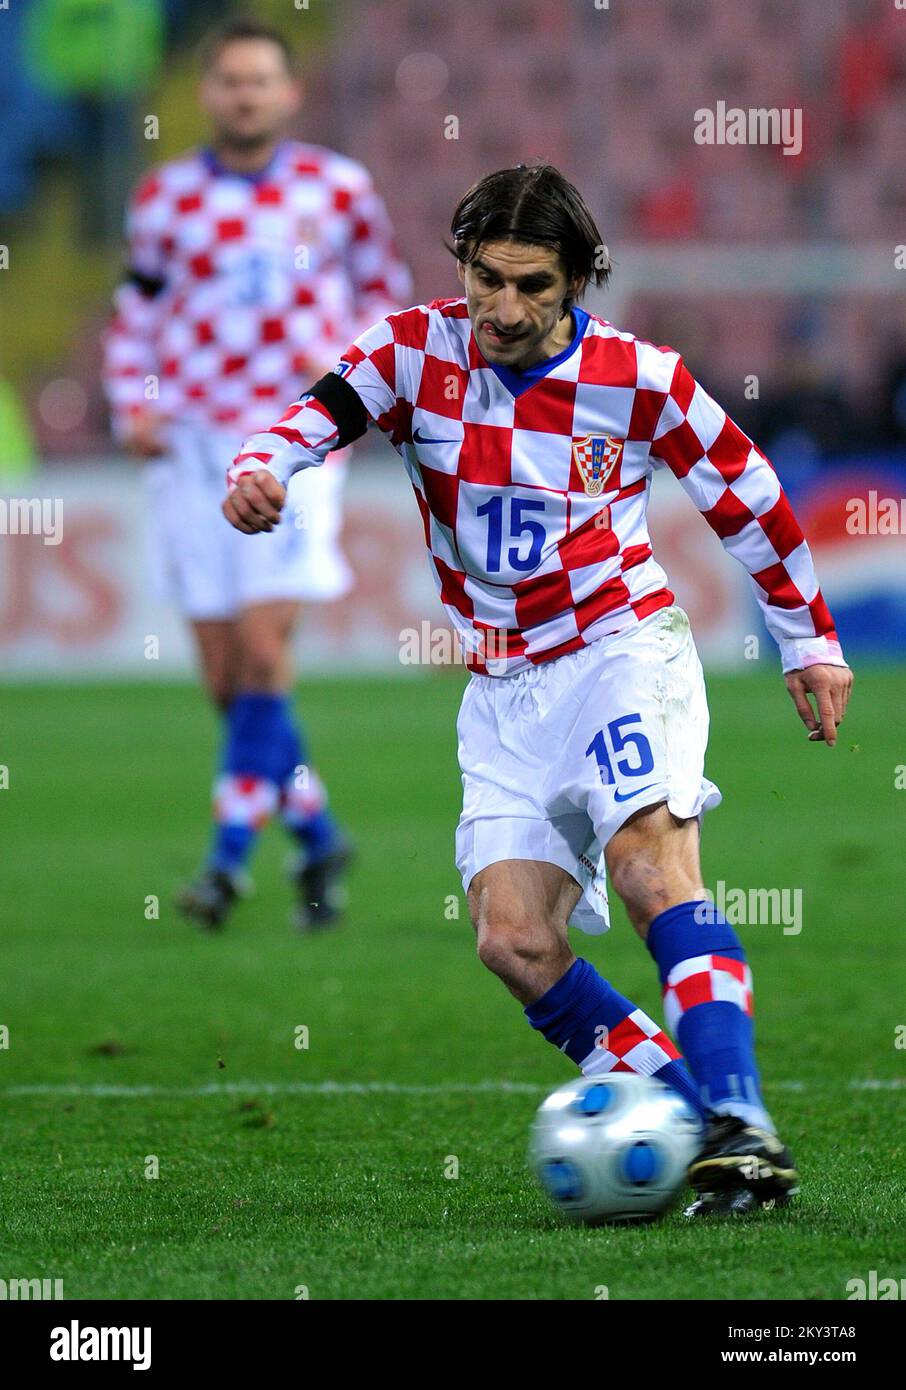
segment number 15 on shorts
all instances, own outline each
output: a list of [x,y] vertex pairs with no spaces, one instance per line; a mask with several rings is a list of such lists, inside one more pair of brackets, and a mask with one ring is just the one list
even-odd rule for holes
[[[623,778],[637,778],[651,773],[654,768],[654,761],[649,741],[642,731],[631,726],[641,723],[641,714],[634,713],[624,715],[610,722],[596,734],[586,750],[586,756],[595,758],[600,780],[605,785],[614,785],[617,780],[614,769]],[[615,800],[620,801],[628,800],[646,788],[639,787],[623,793],[615,792]]]

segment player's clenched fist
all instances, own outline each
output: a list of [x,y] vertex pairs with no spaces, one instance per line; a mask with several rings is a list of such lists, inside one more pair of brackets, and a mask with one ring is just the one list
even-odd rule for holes
[[252,473],[245,472],[235,479],[228,474],[230,490],[222,505],[223,514],[235,528],[247,534],[272,531],[279,520],[286,496],[286,489],[269,471],[262,469]]

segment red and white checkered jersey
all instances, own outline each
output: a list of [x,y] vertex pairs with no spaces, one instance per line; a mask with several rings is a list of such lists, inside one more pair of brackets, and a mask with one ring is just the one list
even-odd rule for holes
[[[335,369],[356,392],[370,417],[401,455],[416,495],[442,603],[465,644],[470,668],[498,676],[557,657],[632,625],[675,600],[652,550],[645,519],[653,470],[670,469],[729,551],[749,571],[768,628],[779,643],[785,671],[822,661],[845,665],[804,538],[770,462],[693,378],[675,350],[651,345],[582,310],[575,310],[576,336],[566,351],[522,375],[491,366],[477,347],[463,299],[437,301],[390,315],[357,338]],[[228,474],[231,482],[264,466],[283,483],[298,469],[320,463],[338,438],[336,423],[320,399],[302,396],[271,431],[247,439]]]
[[225,170],[209,150],[194,151],[153,171],[138,185],[127,218],[129,279],[116,291],[114,319],[105,341],[105,382],[116,430],[120,433],[132,412],[149,407],[166,419],[194,419],[236,429],[237,437],[265,426],[286,397],[330,368],[351,338],[410,299],[412,281],[396,250],[388,213],[362,165],[324,148],[289,140],[281,143],[269,165],[253,177]]

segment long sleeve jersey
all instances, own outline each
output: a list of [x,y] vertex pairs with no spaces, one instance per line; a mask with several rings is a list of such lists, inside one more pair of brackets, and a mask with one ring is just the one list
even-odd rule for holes
[[333,363],[349,340],[411,298],[411,280],[396,248],[388,214],[366,170],[357,162],[323,148],[289,140],[282,142],[268,166],[252,176],[223,169],[210,150],[193,151],[151,172],[136,189],[127,217],[128,277],[115,293],[115,315],[106,335],[104,378],[116,432],[121,432],[133,413],[150,407],[166,420],[198,420],[243,434],[268,424],[294,378],[302,386]]
[[[652,552],[645,515],[654,470],[669,468],[731,555],[747,569],[767,627],[779,644],[784,672],[819,662],[845,665],[830,613],[820,592],[810,551],[771,463],[693,378],[676,351],[646,343],[579,308],[573,310],[574,339],[562,353],[520,372],[488,363],[475,343],[464,299],[447,299],[393,313],[368,329],[343,353],[335,370],[361,401],[363,422],[385,433],[403,460],[417,501],[440,597],[465,646],[470,669],[501,675],[549,660],[632,626],[675,599]],[[249,437],[227,474],[231,483],[262,467],[284,482],[299,469],[319,465],[340,440],[338,423],[323,400],[304,393],[270,430]]]

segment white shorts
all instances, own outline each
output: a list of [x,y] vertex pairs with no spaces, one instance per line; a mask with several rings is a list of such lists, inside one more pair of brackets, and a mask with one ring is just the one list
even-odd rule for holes
[[603,850],[612,836],[639,808],[665,802],[678,818],[695,818],[721,802],[720,790],[703,775],[709,718],[702,670],[685,611],[675,606],[659,610],[633,628],[509,677],[473,675],[464,693],[457,728],[465,800],[456,835],[456,861],[466,893],[473,877],[490,864],[511,858],[555,863],[574,877],[584,892],[569,923],[593,935],[608,930],[609,920]]
[[337,451],[320,467],[303,470],[291,478],[283,518],[273,532],[249,537],[230,526],[220,511],[226,492],[226,470],[242,441],[235,434],[194,425],[171,426],[169,455],[144,465],[146,494],[150,517],[151,564],[158,592],[176,603],[186,618],[197,620],[231,619],[249,605],[276,600],[325,601],[340,597],[351,588],[353,576],[339,545],[342,493],[349,450]]

